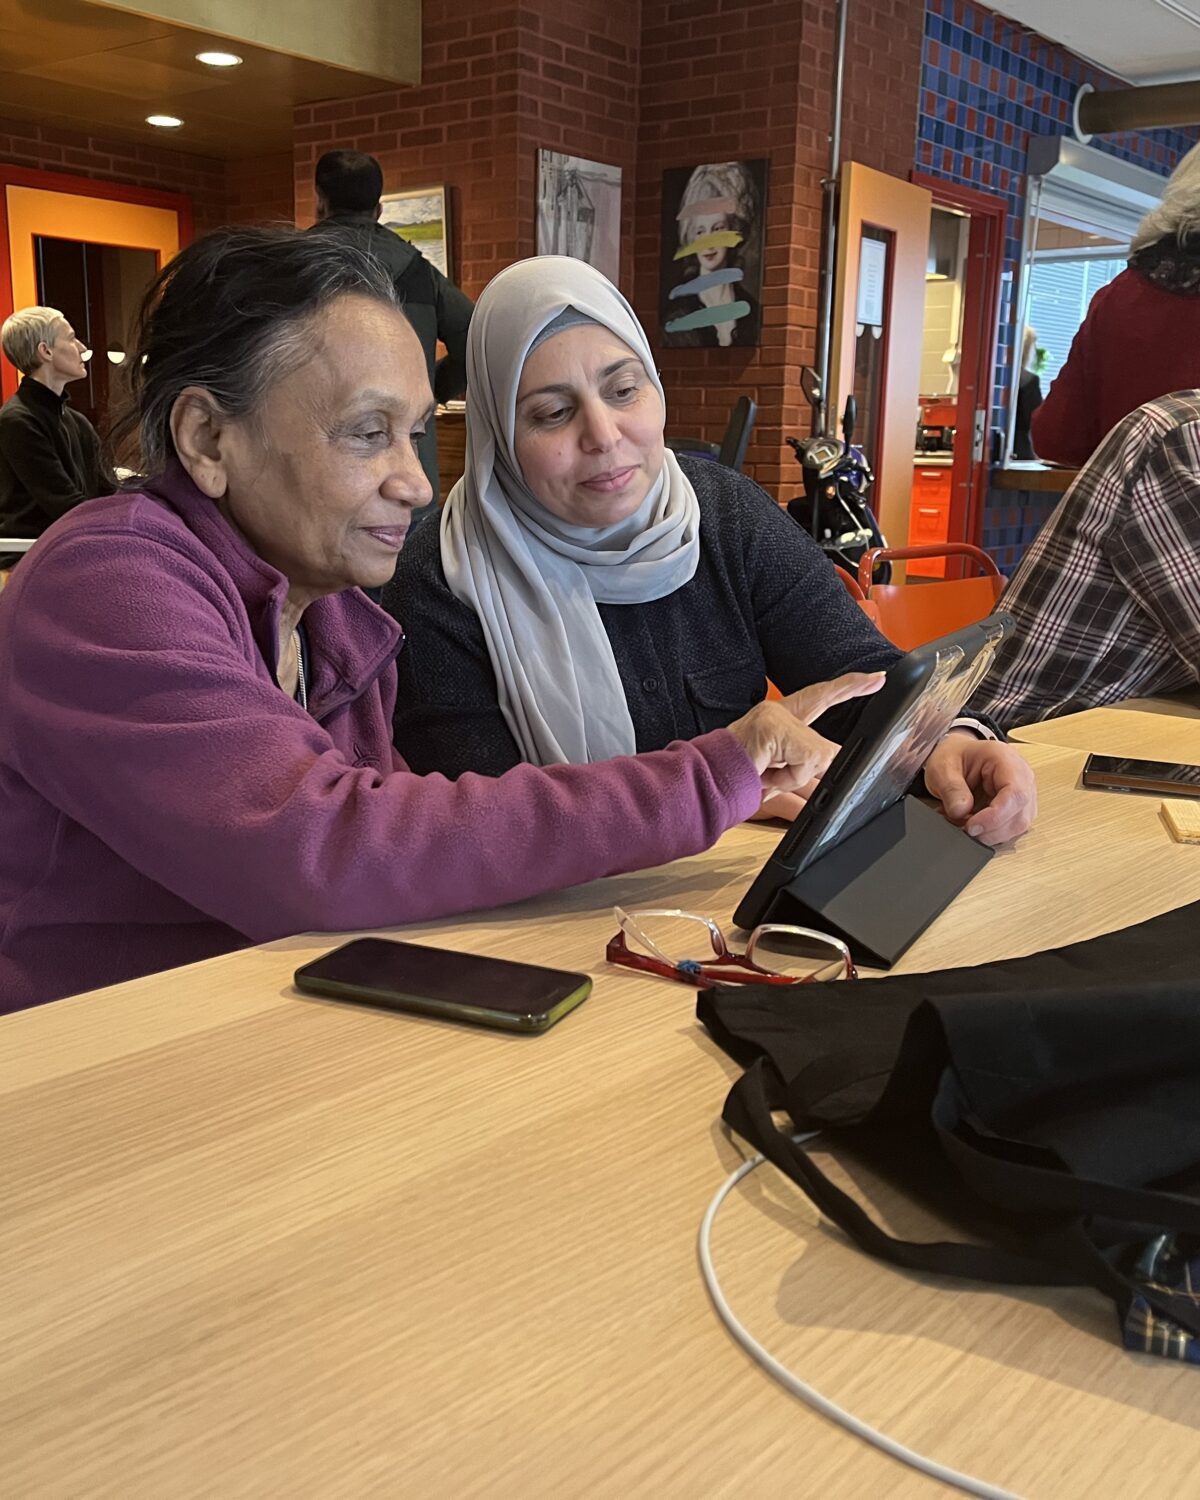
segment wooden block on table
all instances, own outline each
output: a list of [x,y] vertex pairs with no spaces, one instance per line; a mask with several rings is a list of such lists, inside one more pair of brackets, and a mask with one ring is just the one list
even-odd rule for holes
[[1182,800],[1161,803],[1161,814],[1174,840],[1181,843],[1200,843],[1200,801]]

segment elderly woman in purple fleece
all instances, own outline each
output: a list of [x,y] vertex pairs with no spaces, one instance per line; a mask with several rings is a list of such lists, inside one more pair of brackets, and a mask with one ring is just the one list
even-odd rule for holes
[[755,708],[730,726],[655,752],[586,765],[518,766],[499,778],[414,776],[390,746],[400,628],[362,592],[390,579],[413,512],[431,498],[416,448],[433,406],[422,353],[383,271],[349,247],[293,231],[228,231],[194,243],[163,271],[148,297],[131,368],[146,481],[140,488],[84,503],[43,535],[0,598],[0,1010],[12,1010],[296,932],[393,925],[484,907],[698,852],[758,808],[764,789],[800,790],[825,768],[837,749],[808,725],[834,703],[874,690],[882,678],[859,672]]

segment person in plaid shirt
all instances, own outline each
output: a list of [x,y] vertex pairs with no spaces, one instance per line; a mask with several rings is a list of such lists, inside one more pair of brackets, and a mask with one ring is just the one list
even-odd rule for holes
[[1200,389],[1151,401],[1120,421],[1097,450],[1043,528],[1003,594],[999,607],[1013,614],[1016,630],[1000,647],[991,673],[972,701],[971,711],[984,713],[1006,728],[1142,696],[1177,690],[1200,682]]

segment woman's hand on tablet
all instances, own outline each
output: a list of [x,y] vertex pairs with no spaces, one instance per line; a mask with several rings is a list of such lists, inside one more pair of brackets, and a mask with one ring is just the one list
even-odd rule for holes
[[991,847],[1018,837],[1031,827],[1037,812],[1036,784],[1031,768],[1012,745],[976,737],[968,730],[952,730],[941,740],[924,763],[925,788],[941,803],[945,817]]
[[762,702],[728,726],[746,751],[762,781],[765,808],[776,794],[791,793],[805,798],[841,748],[812,729],[810,724],[837,703],[874,693],[884,684],[884,673],[847,673],[829,682],[811,685],[781,700]]

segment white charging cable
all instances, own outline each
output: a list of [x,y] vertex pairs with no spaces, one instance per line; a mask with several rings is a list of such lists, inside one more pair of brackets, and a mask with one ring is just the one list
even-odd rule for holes
[[[709,1294],[720,1317],[735,1340],[781,1384],[792,1394],[850,1432],[904,1463],[945,1483],[987,1500],[1020,1500],[1017,1496],[970,1475],[945,1466],[904,1445],[845,1410],[793,1374],[753,1337],[732,1311],[721,1289],[712,1260],[711,1231],[718,1209],[733,1188],[765,1161],[763,1155],[756,1155],[731,1174],[715,1194],[704,1215],[699,1231],[698,1250],[702,1274]],[[796,1137],[797,1141],[813,1139],[808,1135]]]

